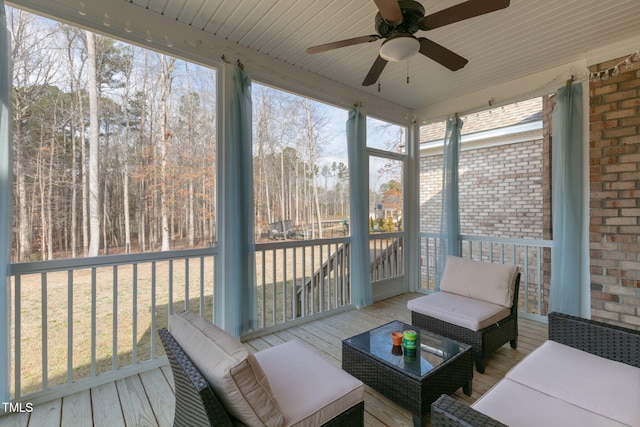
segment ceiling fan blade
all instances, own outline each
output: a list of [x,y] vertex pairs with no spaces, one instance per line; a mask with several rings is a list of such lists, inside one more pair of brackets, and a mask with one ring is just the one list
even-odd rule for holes
[[322,52],[338,48],[359,44],[376,41],[381,38],[378,34],[358,37],[329,43],[310,47],[306,49],[306,53],[311,54]]
[[438,44],[426,38],[419,38],[420,46],[419,52],[444,66],[452,71],[455,71],[464,67],[468,62],[468,60]]
[[420,30],[429,30],[447,25],[481,15],[503,9],[509,6],[511,0],[470,0],[440,11],[422,18],[419,23]]
[[368,86],[373,85],[377,81],[385,67],[387,63],[387,61],[381,57],[379,55],[370,69],[362,84],[364,86]]
[[388,23],[392,25],[400,25],[403,21],[403,17],[401,9],[398,4],[398,0],[374,0],[377,7],[384,20]]

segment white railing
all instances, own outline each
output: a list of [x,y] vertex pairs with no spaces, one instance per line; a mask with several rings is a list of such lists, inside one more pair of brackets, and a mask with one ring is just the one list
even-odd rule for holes
[[[217,247],[189,250],[11,264],[11,287],[13,306],[11,312],[11,396],[13,400],[44,401],[160,366],[167,362],[155,330],[167,325],[168,315],[176,311],[189,310],[213,321],[214,279]],[[292,240],[256,244],[255,264],[259,322],[259,334],[350,308],[349,237],[320,240]],[[520,309],[533,315],[543,313],[548,270],[544,261],[551,245],[549,241],[462,236],[463,255],[492,262],[514,263],[522,269]],[[370,236],[372,281],[397,278],[403,275],[403,232]],[[436,235],[421,233],[421,271],[423,291],[434,290]]]
[[168,315],[174,311],[190,310],[213,321],[213,291],[216,248],[188,250],[11,264],[13,308],[11,315],[12,399],[36,402],[61,396],[84,388],[131,375],[166,363],[166,358],[156,335],[156,330],[167,325]]
[[[11,399],[38,402],[52,399],[166,364],[166,358],[160,342],[156,337],[156,329],[167,326],[168,315],[176,311],[188,310],[213,321],[214,278],[217,248],[199,249],[11,264],[11,287],[13,306],[11,313]],[[330,314],[336,310],[347,309],[350,301],[349,272],[349,237],[308,241],[292,240],[257,244],[255,258],[259,328],[254,334],[265,333],[268,329]]]
[[374,234],[370,235],[371,282],[375,282],[389,279],[393,279],[404,275],[404,232],[393,232],[395,233]]
[[293,240],[256,244],[256,289],[257,295],[259,328],[263,330],[285,325],[304,318],[326,314],[345,307],[350,304],[349,267],[349,237],[312,240]]
[[[542,321],[547,314],[550,277],[550,265],[552,241],[548,240],[461,235],[460,239],[462,256],[478,260],[518,266],[521,274],[520,287],[519,308],[520,312],[528,317]],[[436,261],[437,257],[439,235],[435,233],[420,233],[421,239],[420,252],[420,290],[428,292],[434,291],[439,273]]]

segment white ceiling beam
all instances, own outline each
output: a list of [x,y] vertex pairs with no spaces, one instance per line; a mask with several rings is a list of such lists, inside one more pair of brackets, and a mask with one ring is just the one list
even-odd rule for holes
[[429,123],[445,119],[446,117],[455,113],[462,115],[474,113],[514,102],[525,100],[551,93],[563,85],[572,75],[577,76],[581,73],[586,76],[586,61],[582,59],[507,82],[428,106],[415,111],[417,123]]

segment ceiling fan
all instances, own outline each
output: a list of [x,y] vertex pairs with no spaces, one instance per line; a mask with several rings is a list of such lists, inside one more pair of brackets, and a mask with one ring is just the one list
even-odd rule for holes
[[440,45],[424,37],[415,38],[414,34],[419,30],[426,31],[509,7],[510,0],[470,0],[426,16],[424,7],[418,1],[410,0],[374,0],[379,11],[375,19],[375,26],[376,34],[348,39],[310,47],[305,52],[312,54],[348,46],[376,41],[380,39],[386,39],[380,48],[379,54],[361,85],[370,86],[376,82],[389,61],[398,62],[406,59],[418,53],[428,57],[453,71],[463,68],[467,64],[468,60]]

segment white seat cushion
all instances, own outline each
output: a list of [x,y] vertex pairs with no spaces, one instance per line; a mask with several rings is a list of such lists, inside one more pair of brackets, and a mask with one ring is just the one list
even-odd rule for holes
[[445,266],[440,285],[440,290],[500,305],[508,308],[512,307],[518,268],[514,266],[477,261],[465,258],[447,256]]
[[478,331],[503,319],[510,315],[510,309],[503,306],[472,298],[462,296],[447,292],[442,291],[409,300],[407,304],[408,309],[440,320],[470,329],[474,331]]
[[248,426],[281,426],[284,422],[284,417],[273,398],[270,385],[260,365],[241,342],[206,320],[192,313],[186,312],[169,316],[169,330],[179,344],[210,385],[229,413]]
[[284,426],[306,426],[313,427],[321,425],[348,409],[356,405],[364,400],[364,387],[362,382],[352,376],[323,358],[313,350],[295,340],[274,347],[257,352],[255,356],[269,380],[273,394],[277,401],[285,420]]
[[610,426],[622,426],[625,425],[593,412],[578,407],[559,399],[552,397],[510,380],[503,379],[472,404],[472,408],[509,426],[528,427],[557,427],[580,426],[599,427]]
[[612,419],[631,426],[640,426],[640,369],[623,363],[610,360],[549,340],[529,355],[507,373],[506,378],[546,394],[568,402],[576,406],[595,412]]

